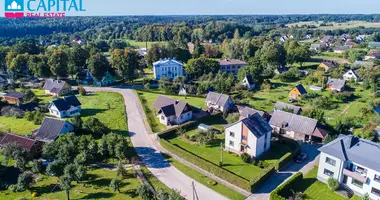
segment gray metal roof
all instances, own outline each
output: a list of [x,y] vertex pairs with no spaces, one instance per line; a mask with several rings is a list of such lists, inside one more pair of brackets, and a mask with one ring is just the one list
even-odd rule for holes
[[345,80],[341,79],[337,79],[329,78],[327,82],[327,85],[330,85],[334,88],[344,88],[345,84]]
[[35,136],[35,140],[36,139],[40,141],[45,141],[49,142],[50,141],[54,141],[60,133],[64,127],[66,122],[69,123],[66,121],[53,118],[45,117],[45,118],[42,123]]
[[262,116],[265,114],[263,113],[265,112],[261,111],[248,107],[244,107],[242,111],[241,112],[241,116],[246,118],[250,116],[250,115],[254,115],[255,113],[259,113],[260,116]]
[[221,59],[220,61],[219,59],[219,64],[222,65],[247,65],[247,63],[243,61],[235,59]]
[[241,122],[254,134],[256,138],[260,138],[261,137],[272,130],[271,126],[267,123],[265,121],[260,115],[259,113],[255,113],[255,114],[241,120],[232,124],[227,126],[226,128],[230,127],[237,124],[237,123]]
[[380,156],[378,156],[380,153],[380,144],[366,140],[360,138],[352,135],[340,135],[338,138],[325,145],[318,149],[320,151],[327,154],[338,158],[344,161],[351,161],[358,164],[362,165],[378,172],[380,172]]
[[225,105],[228,101],[229,98],[230,100],[230,97],[228,95],[214,92],[209,92],[206,98],[206,102],[216,105],[221,106],[221,107]]
[[166,116],[170,116],[174,115],[179,116],[185,111],[185,109],[191,110],[191,107],[185,102],[179,100],[173,99],[169,97],[162,95],[160,95],[157,99],[153,105],[153,107],[161,112],[162,111],[165,115]]
[[285,108],[287,108],[292,109],[294,114],[299,114],[301,110],[301,107],[292,105],[291,104],[287,104],[282,102],[277,102],[274,107],[274,110],[281,110]]
[[291,131],[308,135],[312,135],[317,126],[318,121],[315,119],[310,118],[294,114],[279,110],[275,110],[269,122],[269,124],[276,127],[280,127],[286,130]]
[[49,79],[47,79],[43,87],[44,90],[48,90],[54,93],[58,93],[64,86],[66,82],[64,81]]

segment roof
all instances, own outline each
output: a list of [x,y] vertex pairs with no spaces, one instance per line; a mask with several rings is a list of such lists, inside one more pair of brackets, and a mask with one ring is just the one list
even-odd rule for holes
[[344,88],[345,84],[345,80],[341,79],[339,79],[329,78],[327,82],[327,85],[331,85],[332,88]]
[[249,107],[244,107],[242,111],[241,112],[241,116],[246,118],[257,113],[259,113],[260,116],[263,116],[265,113],[262,111],[257,110]]
[[177,64],[183,66],[183,64],[175,59],[170,58],[168,59],[160,59],[160,60],[153,63],[153,64],[155,67],[159,67],[159,65],[163,64],[174,63],[172,64]]
[[23,97],[23,93],[19,92],[7,92],[4,96],[4,97],[8,97],[17,98],[19,99]]
[[160,95],[157,99],[153,105],[154,108],[159,110],[163,112],[165,115],[166,116],[170,116],[174,115],[179,116],[182,114],[186,107],[189,107],[189,105],[185,102],[179,100],[173,99],[163,95]]
[[281,127],[289,131],[293,131],[299,133],[301,133],[307,135],[312,135],[317,126],[318,121],[315,119],[310,118],[294,114],[279,110],[275,110],[269,122],[270,125],[277,127]]
[[66,82],[64,81],[49,79],[47,79],[43,87],[44,90],[48,90],[52,92],[53,93],[58,93],[64,86]]
[[335,64],[331,63],[333,62],[331,62],[325,61],[320,64],[323,64],[328,67],[331,68],[335,68],[336,67]]
[[346,46],[336,46],[334,49],[334,50],[339,51],[343,51],[348,49],[348,47]]
[[3,137],[0,140],[0,146],[11,143],[15,143],[19,145],[27,150],[29,150],[34,146],[35,142],[35,140],[29,138],[16,135],[8,133]]
[[372,46],[380,46],[380,42],[369,42],[369,46],[371,47]]
[[344,44],[347,46],[354,46],[358,44],[352,41],[348,41]]
[[245,118],[239,121],[227,126],[226,128],[230,127],[237,124],[237,123],[241,122],[254,134],[256,138],[259,138],[272,130],[271,126],[267,123],[265,121],[260,115],[259,113],[255,113],[247,118]]
[[334,36],[328,35],[325,36],[320,40],[324,42],[329,42],[334,39]]
[[72,106],[76,107],[81,105],[81,104],[77,98],[75,97],[77,96],[71,95],[73,96],[68,96],[61,99],[57,99],[52,101],[51,103],[55,105],[58,110],[61,111],[69,110],[71,106]]
[[351,135],[340,135],[338,138],[325,145],[318,149],[318,150],[322,152],[340,159],[344,161],[348,160],[361,165],[369,168],[378,172],[380,172],[380,156],[368,156],[371,155],[380,155],[380,144]]
[[274,110],[283,110],[285,108],[291,109],[293,110],[293,114],[299,114],[300,110],[301,112],[301,107],[292,105],[291,104],[287,104],[282,102],[277,102],[274,107]]
[[299,84],[295,86],[296,89],[297,87],[297,89],[300,93],[302,95],[307,94],[307,92],[305,88],[304,88],[302,84]]
[[356,61],[351,65],[356,66],[374,66],[374,63],[369,61],[357,61],[359,60]]
[[253,77],[250,75],[246,75],[245,77],[247,80],[249,85],[253,85],[254,83]]
[[235,59],[221,59],[220,61],[219,59],[219,64],[222,65],[247,65],[247,63],[243,61]]
[[359,78],[358,73],[357,75],[356,70],[350,69],[350,70],[345,73],[345,74],[352,73],[352,75],[353,75],[357,78]]
[[58,136],[61,132],[64,127],[65,123],[69,123],[66,121],[53,118],[45,117],[42,123],[35,136],[35,139],[42,141],[54,141]]
[[370,54],[367,56],[376,57],[380,57],[380,52],[375,52]]
[[217,105],[222,107],[223,106],[227,103],[230,98],[228,95],[214,92],[209,92],[206,98],[206,102],[208,102],[212,104]]

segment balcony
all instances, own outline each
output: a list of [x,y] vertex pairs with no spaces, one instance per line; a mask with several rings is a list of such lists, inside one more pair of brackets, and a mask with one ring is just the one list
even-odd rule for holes
[[366,176],[366,172],[365,174],[358,171],[352,171],[348,169],[343,169],[343,174],[363,183],[366,183],[367,178]]

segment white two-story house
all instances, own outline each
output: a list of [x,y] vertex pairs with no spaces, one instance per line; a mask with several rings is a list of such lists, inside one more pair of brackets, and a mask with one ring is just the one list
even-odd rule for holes
[[250,115],[246,118],[242,117],[241,120],[229,125],[225,129],[225,150],[239,154],[248,153],[251,157],[255,158],[259,157],[264,153],[270,149],[271,139],[271,133],[272,129],[259,113],[254,113],[256,114]]
[[81,109],[81,104],[79,100],[74,95],[72,96],[68,96],[61,99],[57,99],[52,101],[48,107],[50,115],[54,116],[58,118],[72,117],[75,116],[80,115]]
[[208,110],[217,111],[221,111],[221,112],[233,110],[234,106],[234,104],[232,100],[228,95],[220,93],[213,92],[209,92],[206,98],[205,102],[208,109]]
[[166,125],[170,125],[181,124],[188,121],[192,119],[192,109],[190,105],[185,102],[174,99],[161,95],[160,95],[155,102],[153,106],[158,112],[158,116],[157,116],[162,124]]
[[173,79],[178,76],[184,76],[184,73],[183,64],[174,59],[166,59],[164,60],[160,60],[156,62],[153,63],[154,78],[157,80],[159,80],[162,78],[166,78]]
[[219,60],[220,69],[218,69],[222,72],[230,73],[233,74],[237,74],[239,70],[239,69],[243,68],[248,65],[246,62],[240,60],[232,59],[231,60],[227,59],[222,59],[224,60]]
[[360,196],[368,193],[371,199],[377,200],[380,199],[380,144],[351,135],[340,135],[338,138],[318,149],[321,153],[319,162],[318,175],[318,179],[323,182],[327,182],[328,178],[334,178],[343,186],[352,190],[356,194]]

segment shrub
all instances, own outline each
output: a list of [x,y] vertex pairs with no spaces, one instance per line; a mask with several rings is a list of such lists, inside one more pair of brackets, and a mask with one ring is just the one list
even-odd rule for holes
[[335,191],[339,188],[339,184],[338,180],[337,180],[333,178],[329,178],[328,181],[328,186],[330,190]]
[[242,155],[240,156],[242,160],[246,163],[250,163],[251,158],[249,154],[246,153],[242,153],[244,154],[240,154]]
[[86,91],[84,88],[80,86],[79,88],[78,86],[78,93],[83,96],[86,96],[87,92]]
[[293,193],[291,189],[300,181],[303,179],[303,174],[300,172],[298,172],[295,174],[285,182],[272,191],[270,195],[270,200],[285,200],[293,195]]
[[209,180],[208,182],[207,180],[207,184],[211,186],[213,186],[217,185],[217,182],[213,180]]

